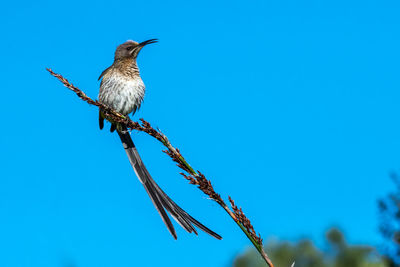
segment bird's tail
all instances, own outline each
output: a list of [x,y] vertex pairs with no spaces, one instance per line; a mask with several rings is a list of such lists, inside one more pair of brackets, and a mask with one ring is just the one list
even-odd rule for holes
[[173,201],[167,195],[157,184],[152,178],[141,159],[132,140],[129,132],[125,126],[118,125],[117,130],[134,171],[145,188],[153,203],[167,227],[169,231],[176,240],[177,238],[177,234],[166,212],[167,210],[173,218],[189,233],[193,232],[197,235],[196,229],[193,227],[196,226],[217,239],[222,239],[222,237],[206,227],[191,216],[182,209]]

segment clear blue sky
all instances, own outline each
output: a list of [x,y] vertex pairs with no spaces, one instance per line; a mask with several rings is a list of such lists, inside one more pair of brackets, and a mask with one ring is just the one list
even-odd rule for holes
[[172,198],[194,216],[224,237],[221,242],[201,233],[198,237],[186,233],[178,227],[178,241],[172,239],[131,168],[117,136],[98,129],[96,109],[82,102],[44,70],[49,67],[62,74],[92,97],[97,97],[99,73],[112,63],[114,48],[129,38],[140,41],[159,37],[160,43],[144,48],[138,59],[147,91],[143,106],[135,118],[143,117],[163,130],[193,166],[212,180],[216,190],[224,196],[231,195],[244,210],[264,239],[275,238],[292,241],[307,235],[320,243],[322,233],[331,225],[340,225],[352,243],[378,244],[380,240],[377,228],[377,198],[384,196],[393,188],[387,173],[400,168],[400,85],[399,72],[400,22],[398,1],[153,1],[20,1],[3,2],[0,12],[1,37],[0,48],[1,109],[0,154],[1,169],[0,190],[0,265],[9,267],[52,266],[165,266],[228,266],[235,254],[244,250],[249,242],[222,210],[177,174],[178,170],[162,151],[161,145],[143,133],[135,134],[136,143],[152,175]]

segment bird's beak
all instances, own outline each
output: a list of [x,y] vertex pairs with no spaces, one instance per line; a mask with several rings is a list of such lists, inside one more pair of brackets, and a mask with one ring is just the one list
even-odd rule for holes
[[141,49],[145,46],[149,44],[155,43],[159,40],[155,39],[150,39],[145,41],[144,41],[140,43],[139,44],[136,48],[131,51],[131,55],[136,56],[138,55]]
[[141,47],[141,48],[149,44],[152,44],[158,42],[158,40],[156,39],[151,39],[144,41],[140,43],[139,42],[139,47]]

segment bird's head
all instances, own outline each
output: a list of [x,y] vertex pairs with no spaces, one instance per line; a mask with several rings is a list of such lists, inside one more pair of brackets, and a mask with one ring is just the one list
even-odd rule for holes
[[156,43],[158,39],[151,39],[146,41],[139,43],[135,41],[129,40],[122,44],[118,46],[115,52],[115,60],[130,59],[136,59],[141,49],[145,46],[149,44]]

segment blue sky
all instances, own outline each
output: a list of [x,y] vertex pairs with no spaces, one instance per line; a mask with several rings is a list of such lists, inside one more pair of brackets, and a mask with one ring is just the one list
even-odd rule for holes
[[197,237],[186,233],[177,226],[178,241],[170,236],[130,166],[117,136],[98,129],[96,109],[82,102],[44,70],[49,67],[62,74],[92,97],[97,97],[99,73],[111,64],[115,47],[128,39],[143,41],[156,37],[161,41],[142,50],[138,61],[147,90],[145,100],[136,118],[142,117],[163,130],[193,166],[211,179],[216,190],[224,197],[231,195],[244,210],[264,239],[294,240],[308,236],[320,243],[324,230],[334,225],[341,226],[350,242],[377,245],[380,241],[377,225],[377,199],[386,195],[393,188],[387,173],[400,167],[399,87],[400,37],[399,3],[395,1],[171,1],[67,1],[24,1],[16,3],[7,1],[0,10],[1,40],[0,45],[2,98],[0,136],[2,171],[0,182],[0,257],[2,266],[158,266],[228,266],[235,255],[249,246],[249,242],[220,208],[178,175],[178,170],[161,151],[161,145],[142,133],[134,135],[135,142],[153,176],[171,197],[192,215],[224,237],[220,242],[202,233]]

